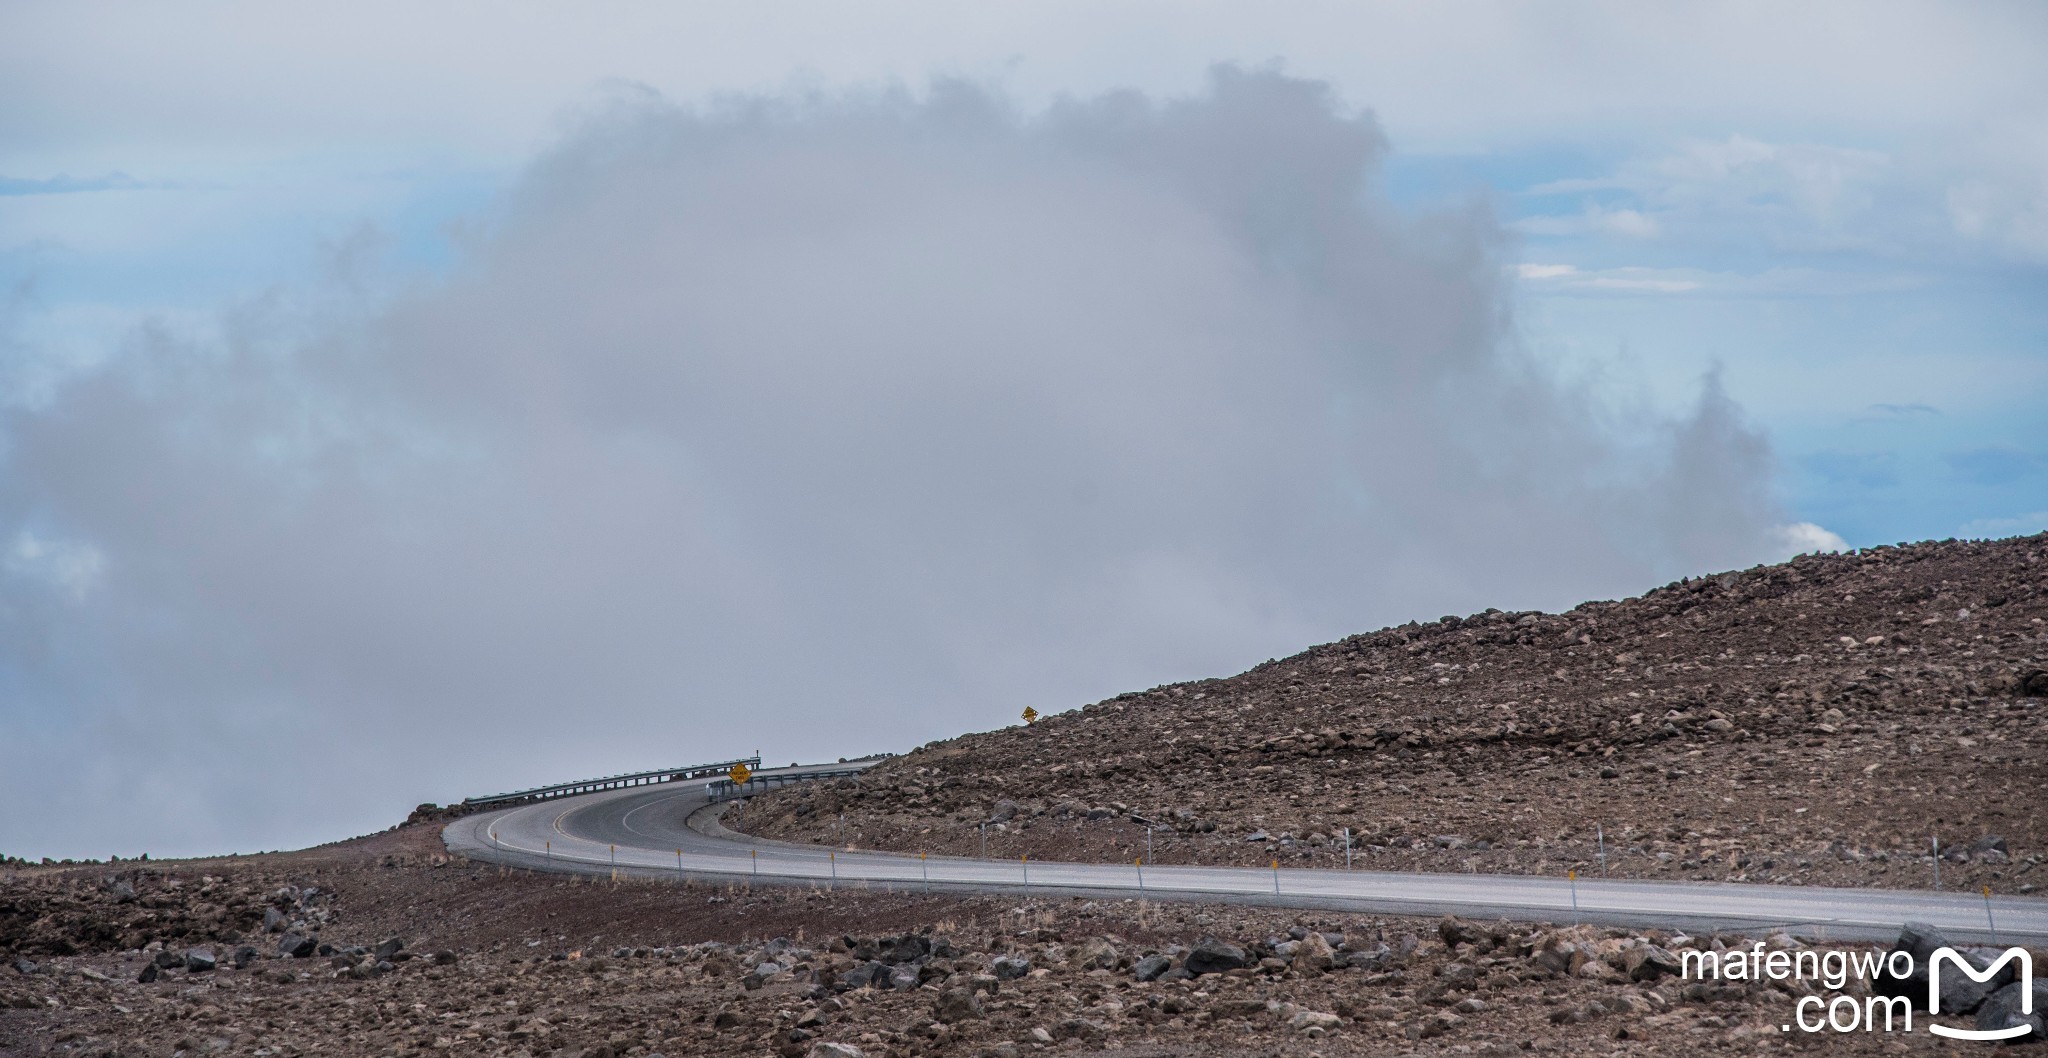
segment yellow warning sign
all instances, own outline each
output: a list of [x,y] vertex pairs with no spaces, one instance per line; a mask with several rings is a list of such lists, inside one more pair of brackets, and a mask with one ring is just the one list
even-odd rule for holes
[[727,774],[734,784],[744,784],[752,777],[752,772],[745,763],[736,763]]
[[1021,717],[1028,725],[1035,722],[1039,715],[1035,708],[1027,706],[1022,712]]

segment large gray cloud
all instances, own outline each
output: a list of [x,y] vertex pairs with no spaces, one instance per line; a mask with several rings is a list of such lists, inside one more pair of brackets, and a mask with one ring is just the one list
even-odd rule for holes
[[776,761],[892,748],[1173,678],[1215,674],[1378,624],[1488,607],[1553,607],[1781,553],[1764,445],[1710,381],[1696,413],[1674,421],[1555,378],[1516,344],[1496,226],[1484,209],[1406,217],[1373,188],[1386,141],[1319,84],[1227,69],[1192,99],[1107,95],[1024,115],[990,92],[951,83],[925,93],[743,99],[696,111],[641,98],[596,113],[531,169],[452,274],[363,312],[237,313],[217,343],[148,335],[0,424],[0,835],[13,850],[68,855],[305,843],[387,824],[413,803],[534,781],[764,749]]

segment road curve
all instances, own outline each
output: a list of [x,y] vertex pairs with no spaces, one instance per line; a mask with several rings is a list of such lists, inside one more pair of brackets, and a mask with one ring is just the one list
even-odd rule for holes
[[[1146,865],[1116,864],[963,859],[840,850],[756,840],[724,830],[705,781],[689,780],[567,797],[462,817],[443,829],[447,848],[470,859],[524,868],[605,875],[611,872],[699,880],[1105,897],[1236,903],[1411,915],[1441,915],[1681,929],[1747,931],[1781,928],[1815,939],[1889,940],[1906,920],[1932,923],[1958,940],[2038,943],[2048,939],[2048,899],[1993,896],[1972,893],[1664,881],[1589,880],[1541,877]],[[763,777],[793,776],[845,766],[823,765],[760,771]]]

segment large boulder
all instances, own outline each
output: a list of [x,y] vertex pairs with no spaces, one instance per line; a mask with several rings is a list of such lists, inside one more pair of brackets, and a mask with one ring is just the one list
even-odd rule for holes
[[935,1005],[934,1018],[941,1023],[950,1024],[982,1018],[985,1013],[974,991],[967,989],[954,989],[943,993]]
[[1997,1031],[2023,1024],[2031,1025],[2031,1032],[2017,1038],[2016,1042],[2048,1042],[2048,979],[2038,979],[2032,982],[2031,1013],[2021,1013],[2022,983],[2015,980],[1994,992],[1978,1007],[1975,1027],[1979,1030]]
[[217,961],[214,952],[205,948],[191,948],[184,953],[183,960],[185,968],[188,972],[195,973],[208,972],[216,969]]
[[277,951],[281,957],[308,958],[315,954],[319,945],[316,939],[294,933],[287,933],[280,938]]
[[1028,959],[1012,955],[998,956],[991,964],[991,971],[998,980],[1015,980],[1023,977],[1031,971],[1032,966]]
[[1088,1019],[1074,1017],[1063,1020],[1054,1026],[1052,1033],[1055,1040],[1078,1040],[1090,1043],[1099,1041],[1107,1036],[1107,1027],[1098,1022]]
[[[1986,970],[2004,953],[2003,949],[1955,946],[1933,926],[1923,923],[1907,923],[1886,959],[1885,968],[1872,983],[1873,990],[1880,995],[1907,999],[1918,1010],[1928,1010],[1929,992],[1929,967],[1934,953],[1943,947],[1951,948],[1978,970]],[[1954,965],[1946,966],[1939,976],[1940,989],[1939,1008],[1942,1014],[1965,1014],[1976,1010],[1990,995],[2013,981],[2017,974],[2016,962],[2007,962],[1989,981],[1979,983]],[[1912,957],[1912,969],[1906,977],[1894,976],[1890,971],[1891,953],[1904,952]]]
[[1438,929],[1439,937],[1447,948],[1454,948],[1461,943],[1476,943],[1484,936],[1484,932],[1475,924],[1453,917],[1447,917],[1439,922]]
[[1649,982],[1663,976],[1678,976],[1682,969],[1681,961],[1675,954],[1664,948],[1647,942],[1638,942],[1623,951],[1623,968],[1631,982]]
[[892,968],[881,962],[875,961],[865,963],[847,972],[840,977],[840,983],[849,988],[870,987],[880,989],[890,988]]
[[753,967],[742,979],[743,988],[750,991],[757,990],[766,984],[779,979],[786,969],[783,965],[772,960],[766,960]]
[[932,944],[927,938],[914,934],[906,934],[892,939],[884,939],[881,943],[883,950],[882,959],[887,962],[899,964],[912,962],[932,955]]
[[1132,969],[1136,981],[1147,982],[1157,980],[1172,968],[1172,961],[1167,955],[1155,953],[1138,960]]
[[1291,960],[1292,969],[1297,973],[1306,974],[1323,973],[1337,966],[1335,953],[1321,933],[1311,931],[1301,940],[1297,942]]
[[1226,972],[1252,965],[1253,961],[1244,949],[1211,936],[1201,938],[1187,954],[1184,960],[1184,965],[1188,972],[1195,975]]

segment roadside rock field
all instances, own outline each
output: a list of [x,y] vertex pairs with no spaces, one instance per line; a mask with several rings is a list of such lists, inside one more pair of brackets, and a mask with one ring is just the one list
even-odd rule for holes
[[1131,1055],[1481,1055],[1803,1050],[1845,1054],[1933,1052],[1926,1033],[1836,1035],[1780,1031],[1807,985],[1695,982],[1675,977],[1682,952],[1747,946],[1744,939],[1596,929],[1075,900],[954,899],[879,892],[597,883],[486,868],[438,855],[433,827],[415,827],[306,853],[153,865],[128,898],[114,866],[16,872],[0,886],[0,906],[14,930],[0,966],[0,1055],[474,1055],[578,1058],[713,1055],[891,1058],[916,1055],[1009,1056],[1113,1052]]
[[2048,801],[2048,534],[1991,542],[1938,542],[1813,557],[1667,585],[1636,599],[1588,603],[1562,614],[1493,612],[1386,629],[1269,662],[1239,676],[1135,692],[1016,727],[931,743],[852,779],[806,784],[758,797],[728,819],[736,828],[781,840],[906,851],[1055,859],[1132,860],[1150,846],[1156,863],[1341,865],[1347,827],[1356,864],[1377,869],[1564,874],[1605,870],[1615,876],[1915,888],[1934,885],[1934,838],[1941,840],[1943,886],[2026,893],[2048,880]]

